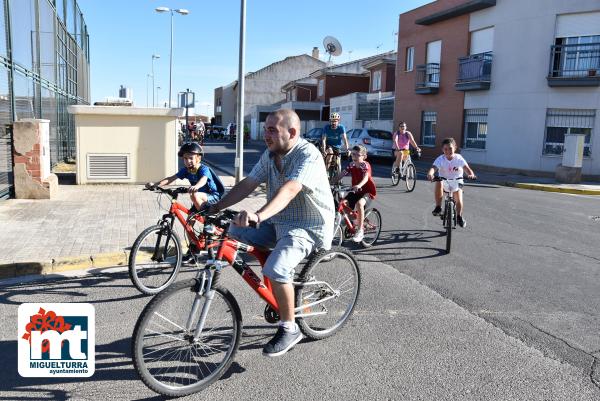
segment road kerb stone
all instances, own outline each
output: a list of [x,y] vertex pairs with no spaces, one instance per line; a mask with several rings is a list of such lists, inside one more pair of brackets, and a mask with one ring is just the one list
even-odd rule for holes
[[505,185],[518,188],[525,189],[535,190],[548,192],[565,193],[583,195],[596,195],[600,196],[600,190],[563,187],[552,185],[541,184],[525,183],[510,183],[510,182]]
[[44,262],[43,260],[38,262],[19,262],[3,264],[0,264],[0,279],[9,278],[26,275],[35,275],[44,274],[43,272],[46,270],[51,269],[52,261]]
[[76,270],[85,270],[95,268],[103,268],[119,266],[123,266],[128,264],[128,254],[124,251],[119,252],[107,253],[86,256],[82,256],[59,258],[49,261],[27,262],[23,262],[0,264],[0,279],[17,277],[27,275],[46,275],[61,272]]

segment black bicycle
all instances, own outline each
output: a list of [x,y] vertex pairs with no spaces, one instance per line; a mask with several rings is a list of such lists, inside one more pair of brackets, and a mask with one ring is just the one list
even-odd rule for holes
[[[454,199],[453,194],[456,190],[460,189],[460,185],[456,185],[453,191],[445,185],[443,189],[444,193],[444,205],[440,217],[442,220],[444,229],[446,230],[446,252],[450,253],[452,238],[452,230],[456,228],[457,220],[456,203]],[[452,179],[436,176],[432,181],[452,181],[459,182],[463,180],[463,177]]]

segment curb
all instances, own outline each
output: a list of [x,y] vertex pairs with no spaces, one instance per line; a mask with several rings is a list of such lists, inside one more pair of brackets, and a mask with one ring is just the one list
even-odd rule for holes
[[600,190],[561,187],[553,185],[537,184],[505,182],[505,186],[514,187],[522,189],[536,190],[540,191],[562,193],[574,194],[583,195],[593,195],[600,196]]
[[0,264],[0,279],[12,278],[27,275],[44,275],[73,270],[85,270],[95,268],[103,268],[128,265],[128,256],[126,251],[119,252],[107,253],[87,256],[70,257],[54,259],[48,262],[41,261],[37,262],[23,262]]

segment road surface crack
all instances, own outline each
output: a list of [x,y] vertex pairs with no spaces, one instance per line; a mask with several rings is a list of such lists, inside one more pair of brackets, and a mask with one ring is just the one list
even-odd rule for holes
[[486,237],[489,239],[496,241],[497,243],[511,245],[519,246],[523,246],[537,248],[546,248],[555,250],[555,251],[567,254],[572,254],[576,255],[596,261],[600,262],[600,258],[598,257],[592,256],[578,252],[574,251],[566,250],[561,249],[555,246],[548,245],[532,244],[522,244],[500,239],[492,237]]
[[[596,371],[599,368],[598,363],[598,358],[593,355],[595,352],[590,353],[583,350],[570,344],[565,340],[549,332],[538,327],[532,323],[526,320],[516,317],[515,316],[515,320],[518,320],[529,325],[535,329],[556,340],[565,344],[569,348],[575,351],[580,352],[592,358],[592,362],[590,368],[589,377],[591,382],[600,390],[600,370],[597,374]],[[598,376],[598,378],[595,377]]]

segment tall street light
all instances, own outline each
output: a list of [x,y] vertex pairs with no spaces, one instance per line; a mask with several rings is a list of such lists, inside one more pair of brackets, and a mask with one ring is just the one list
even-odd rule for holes
[[158,86],[156,88],[156,93],[157,101],[160,102],[159,97],[159,91],[161,88],[162,87]]
[[[148,109],[149,105],[149,90],[148,88],[149,80],[148,78],[152,77],[153,79],[153,74],[146,74],[146,99],[147,103],[146,106]],[[154,95],[154,91],[153,89],[153,93]],[[154,86],[153,87],[154,89]]]
[[238,102],[237,119],[236,151],[235,166],[235,182],[238,183],[243,179],[243,154],[244,132],[244,93],[245,89],[244,72],[245,48],[245,34],[246,12],[246,0],[241,0],[240,23],[239,61],[238,86],[238,94],[237,98]]
[[167,7],[157,7],[154,11],[161,13],[170,12],[171,16],[171,33],[170,54],[170,58],[169,81],[169,109],[171,106],[172,79],[173,54],[173,13],[176,12],[182,15],[186,15],[190,12],[186,9],[171,9]]
[[160,55],[154,54],[152,56],[152,72],[151,70],[152,79],[153,95],[152,102],[154,108],[155,106],[154,89],[155,88],[154,75],[154,60],[160,58]]

